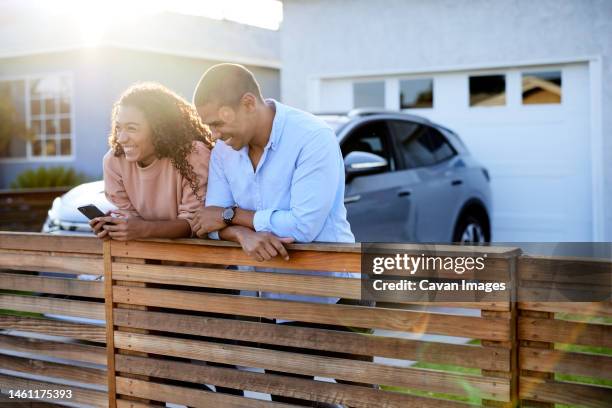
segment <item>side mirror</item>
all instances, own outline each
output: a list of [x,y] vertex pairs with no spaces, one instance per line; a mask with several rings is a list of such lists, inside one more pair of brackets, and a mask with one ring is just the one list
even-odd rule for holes
[[352,151],[344,159],[345,166],[346,180],[347,183],[355,177],[365,175],[380,173],[386,171],[389,165],[388,161],[382,157],[372,153],[359,151]]

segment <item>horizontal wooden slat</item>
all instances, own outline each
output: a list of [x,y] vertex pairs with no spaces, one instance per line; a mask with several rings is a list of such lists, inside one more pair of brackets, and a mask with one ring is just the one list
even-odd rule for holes
[[383,336],[364,335],[357,333],[242,321],[237,320],[123,309],[113,309],[114,325],[127,327],[220,338],[312,349],[391,358],[423,361],[493,370],[510,371],[510,351],[502,348],[440,343]]
[[303,354],[208,342],[122,332],[114,332],[115,347],[135,351],[251,367],[255,367],[285,372],[334,378],[365,383],[378,383],[393,386],[414,388],[420,390],[463,395],[473,394],[477,389],[484,398],[509,402],[509,381],[501,379],[428,370],[387,366],[369,362]]
[[[114,279],[128,281],[193,286],[275,292],[282,293],[337,297],[352,299],[361,299],[361,280],[353,278],[340,278],[311,275],[306,271],[299,275],[288,273],[253,271],[239,271],[216,268],[204,268],[125,263],[117,262],[112,265]],[[426,302],[431,306],[440,306],[466,308],[485,308],[489,310],[509,310],[509,301],[492,302],[483,300],[478,302]],[[407,304],[425,304],[425,302],[416,302],[406,301],[406,296],[398,292],[398,303]],[[457,295],[461,299],[470,298],[467,290]]]
[[375,306],[378,307],[398,309],[409,309],[413,306],[423,306],[434,311],[437,307],[457,309],[457,313],[450,313],[453,314],[460,314],[464,312],[462,309],[477,309],[493,311],[509,311],[511,303],[507,301],[500,302],[490,301],[466,302],[462,301],[454,302],[436,301],[420,302],[407,302],[398,303],[377,301]]
[[72,366],[70,365],[44,361],[20,357],[16,357],[4,355],[0,355],[0,368],[25,373],[32,375],[38,375],[50,377],[54,377],[59,380],[69,380],[89,384],[101,385],[106,386],[107,378],[106,371],[92,368]]
[[148,404],[121,398],[117,398],[116,401],[116,407],[119,408],[159,408],[159,405]]
[[81,255],[69,256],[58,254],[46,253],[30,251],[8,251],[0,250],[0,268],[20,270],[77,274],[90,274],[99,275],[103,274],[103,262],[101,257],[96,255],[88,256]]
[[409,406],[451,408],[466,407],[467,404],[430,398],[418,397],[396,392],[389,392],[366,387],[316,381],[305,379],[269,374],[257,373],[234,369],[187,363],[134,356],[116,355],[116,369],[122,372],[203,384],[211,384],[246,390],[330,403],[343,404],[347,406],[358,408],[404,408]]
[[[286,248],[302,251],[315,251],[332,252],[355,253],[360,253],[361,249],[361,243],[340,243],[318,242],[312,242],[310,243],[303,243],[285,244]],[[177,245],[175,244],[181,245],[185,244],[192,245],[223,248],[241,248],[240,244],[229,241],[204,239],[182,238],[173,239],[153,238],[151,239],[144,239],[139,241],[146,242],[151,242]]]
[[108,407],[107,394],[104,392],[77,387],[27,379],[9,376],[0,374],[0,382],[4,393],[7,389],[20,390],[72,390],[72,398],[59,400],[42,400],[56,403],[67,402],[78,404],[84,404],[93,407]]
[[113,279],[119,280],[166,284],[194,286],[276,292],[283,293],[361,299],[361,280],[352,278],[338,278],[326,276],[301,275],[270,272],[240,271],[221,269],[185,267],[173,267],[158,265],[119,263],[113,263]]
[[362,243],[362,250],[366,250],[369,246],[390,253],[401,251],[411,254],[418,255],[422,254],[427,255],[447,257],[447,256],[456,257],[460,256],[464,257],[469,256],[482,256],[486,254],[487,259],[492,259],[497,258],[506,259],[516,257],[522,253],[521,249],[517,247],[503,246],[476,246],[460,245],[438,244],[422,243],[418,244],[398,243],[382,243],[368,244]]
[[117,393],[137,397],[185,405],[196,408],[217,408],[221,407],[226,408],[296,408],[298,406],[281,403],[277,403],[211,392],[185,387],[157,383],[122,377],[116,377],[117,389]]
[[[433,264],[413,270],[409,269],[390,269],[383,274],[388,277],[390,276],[416,278],[435,278],[453,280],[461,280],[463,279],[470,280],[474,279],[480,281],[509,282],[511,278],[510,260],[501,258],[487,258],[484,262],[484,269],[480,270],[475,269],[467,269],[461,274],[456,273],[454,269],[436,268]],[[403,254],[403,250],[398,250],[398,254]],[[440,257],[445,255],[435,254],[435,256]],[[480,254],[472,254],[476,257]],[[417,256],[422,256],[419,252]],[[391,256],[389,255],[380,255],[383,256]],[[460,256],[456,253],[455,256]]]
[[612,347],[612,325],[605,325],[584,323],[550,319],[543,319],[520,317],[518,327],[518,334],[520,339],[547,342],[553,342],[584,345],[607,347]]
[[[65,407],[65,405],[58,404],[46,402],[40,402],[33,400],[24,400],[16,401],[15,398],[10,398],[8,394],[0,394],[0,406],[14,408],[52,408]],[[7,405],[1,405],[5,403]]]
[[519,309],[527,310],[540,311],[555,313],[565,313],[588,316],[593,316],[612,317],[612,302],[527,302],[519,302],[518,305]]
[[2,231],[0,234],[0,249],[15,249],[19,250],[27,248],[41,251],[68,252],[86,254],[102,254],[102,241],[92,235],[91,237],[83,237],[71,235],[54,235],[39,233],[7,232]]
[[518,263],[519,275],[519,279],[539,281],[576,283],[611,286],[610,277],[612,273],[612,261],[599,259],[560,257],[521,256]]
[[106,365],[106,352],[104,347],[80,344],[59,342],[27,338],[18,336],[0,335],[0,352],[18,352],[31,353],[36,355],[45,356],[85,362],[103,365]]
[[609,408],[612,400],[612,388],[607,388],[595,386],[576,384],[536,378],[520,377],[520,384],[519,389],[521,399],[527,399],[531,400],[589,407],[596,408]]
[[0,315],[0,329],[7,329],[9,334],[11,330],[51,335],[103,343],[106,342],[105,326],[100,326],[62,321],[58,320],[18,316]]
[[539,349],[523,347],[519,350],[520,367],[527,370],[587,376],[597,378],[612,379],[612,357],[600,355],[592,354],[569,352],[558,350]]
[[89,281],[66,278],[55,278],[20,274],[0,273],[0,288],[12,290],[29,291],[46,293],[98,298],[104,298],[104,289],[102,281]]
[[263,268],[301,269],[324,271],[361,272],[361,257],[359,253],[346,253],[315,251],[289,251],[291,261],[285,261],[277,257],[269,261],[257,262],[250,258],[240,247],[223,247],[200,245],[190,245],[186,244],[172,245],[156,242],[126,241],[111,241],[111,255],[119,257],[153,259],[184,262],[199,262],[211,264],[232,265],[256,265]]
[[448,315],[400,310],[332,304],[322,304],[264,299],[238,296],[160,289],[113,286],[113,302],[142,305],[251,316],[256,316],[367,328],[376,328],[392,330],[420,332],[495,340],[506,340],[510,338],[510,326],[508,320],[503,318],[485,318]]
[[0,294],[0,309],[6,309],[38,313],[42,313],[80,317],[103,320],[105,318],[104,307],[104,303],[93,302],[40,297],[36,296],[25,296]]

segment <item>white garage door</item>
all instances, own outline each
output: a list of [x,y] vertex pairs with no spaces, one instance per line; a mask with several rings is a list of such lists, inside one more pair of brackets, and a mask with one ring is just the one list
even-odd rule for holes
[[[508,70],[483,73],[460,73],[437,75],[434,79],[434,108],[429,112],[422,110],[423,114],[458,131],[472,152],[490,171],[494,196],[493,235],[495,241],[548,241],[588,241],[592,239],[592,196],[589,119],[589,87],[588,68],[585,63],[563,66]],[[505,74],[506,90],[505,106],[469,106],[470,94],[469,86],[470,76]],[[523,103],[523,89],[527,98],[538,98],[529,92],[527,77],[540,73],[561,72],[560,103],[530,104]]]
[[[419,78],[433,78],[433,108],[409,110],[410,112],[425,116],[456,131],[463,139],[470,150],[490,171],[494,202],[493,223],[493,239],[498,242],[533,242],[592,241],[592,196],[589,115],[589,87],[588,66],[584,64],[566,64],[555,66],[501,69],[483,72],[457,72],[419,76]],[[346,108],[347,102],[354,100],[352,81],[321,83],[321,101],[335,102],[338,109]],[[469,78],[500,75],[505,82],[505,97],[478,95],[480,80]],[[385,81],[385,104],[387,108],[399,108],[399,103],[395,106],[401,78],[378,78]],[[561,85],[557,89],[547,81],[538,81],[544,76],[560,72]],[[553,93],[558,95],[560,102],[555,102]],[[322,103],[321,108],[333,108]],[[470,95],[473,103],[477,106],[470,106]],[[470,93],[470,80],[473,88]]]

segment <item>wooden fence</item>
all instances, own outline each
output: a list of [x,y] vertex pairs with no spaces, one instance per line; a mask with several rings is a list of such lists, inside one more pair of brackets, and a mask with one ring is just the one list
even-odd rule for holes
[[0,190],[0,230],[34,232],[40,232],[47,215],[48,211],[51,207],[53,200],[69,190],[66,186],[57,188],[35,189],[5,190]]
[[[257,263],[258,271],[247,270],[253,263],[235,244],[197,240],[107,241],[103,245],[94,238],[0,233],[0,289],[21,292],[0,294],[0,308],[21,312],[0,316],[0,389],[71,389],[74,398],[48,401],[55,404],[80,403],[91,406],[142,407],[170,402],[195,407],[296,407],[292,400],[281,402],[254,398],[288,398],[342,404],[348,407],[437,407],[543,405],[555,403],[597,407],[609,406],[612,396],[610,381],[612,340],[611,303],[552,303],[497,301],[466,303],[389,303],[373,306],[360,302],[360,279],[314,273],[310,271],[360,272],[360,254],[358,245],[290,245],[291,260]],[[488,254],[491,280],[542,279],[537,273],[542,263],[558,262],[561,268],[571,268],[566,261],[527,257],[509,249],[471,248]],[[252,296],[259,292],[342,299],[337,303],[319,303]],[[92,322],[68,322],[53,314],[108,321],[106,326]],[[105,279],[89,281],[74,279],[74,273],[105,274]],[[456,247],[438,247],[436,254],[456,254]],[[67,277],[40,276],[37,272],[58,272]],[[599,316],[581,320],[577,315]],[[246,390],[244,397],[231,390]],[[276,325],[273,319],[289,321]],[[209,392],[215,386],[222,392]]]
[[[573,406],[600,407],[612,407],[612,304],[607,302],[518,302],[519,314],[518,322],[520,382],[520,398],[532,405],[536,402],[538,406],[553,406],[554,403]],[[612,292],[612,262],[585,259],[533,257],[524,256],[519,259],[519,277],[522,287],[537,287],[538,282],[557,282],[562,286],[565,281],[576,287],[576,279],[566,279],[572,276],[587,276],[580,282],[581,288],[570,288],[595,292],[603,289],[608,294]],[[597,272],[609,277],[603,282],[597,281],[597,287],[588,277]]]
[[[62,401],[98,407],[108,407],[104,315],[104,292],[103,281],[85,281],[75,279],[76,274],[85,274],[103,275],[102,243],[94,238],[64,237],[30,233],[15,233],[1,232],[0,237],[0,308],[4,311],[0,316],[0,368],[4,371],[0,376],[0,387],[5,393],[9,390],[58,390],[71,390],[72,396]],[[54,272],[60,277],[40,276],[39,272]],[[85,319],[99,320],[103,324],[88,324]],[[61,316],[77,318],[83,322],[71,322]],[[5,394],[0,401],[19,401],[20,399],[9,400]],[[43,376],[45,380],[35,379],[31,376]]]

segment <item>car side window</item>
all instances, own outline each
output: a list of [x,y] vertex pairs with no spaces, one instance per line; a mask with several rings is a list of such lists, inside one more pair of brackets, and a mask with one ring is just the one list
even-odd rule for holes
[[350,152],[357,151],[372,153],[385,158],[389,164],[390,171],[394,171],[396,167],[390,139],[387,124],[383,121],[373,121],[359,126],[350,133],[342,144],[341,149],[343,157],[346,157]]
[[390,125],[394,138],[402,156],[403,160],[404,168],[414,168],[433,165],[440,162],[448,159],[456,153],[444,136],[438,131],[431,127],[408,121],[391,121]]
[[454,149],[450,144],[444,135],[434,128],[428,127],[429,139],[432,154],[435,156],[436,163],[444,161],[449,159],[455,155],[456,153]]

